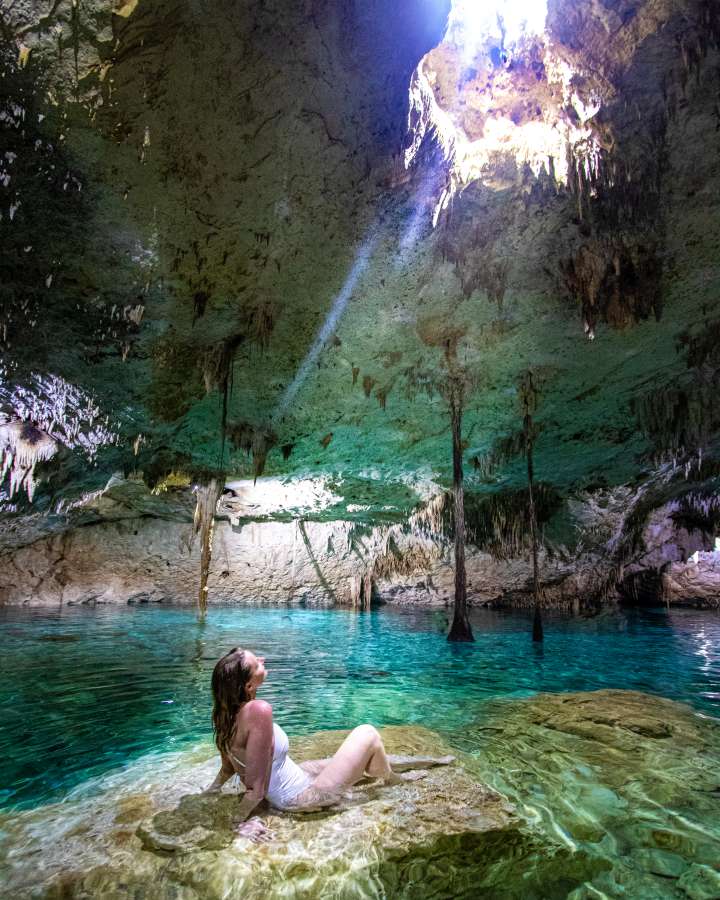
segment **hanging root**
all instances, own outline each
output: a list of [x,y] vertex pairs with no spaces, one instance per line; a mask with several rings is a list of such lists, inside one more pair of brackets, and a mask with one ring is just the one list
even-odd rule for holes
[[0,425],[0,453],[2,457],[0,464],[0,484],[9,470],[10,476],[9,492],[11,499],[22,487],[26,490],[28,498],[32,502],[36,485],[34,474],[35,467],[38,462],[48,460],[54,456],[58,449],[56,441],[47,433],[27,422],[16,420]]
[[201,558],[200,583],[198,599],[199,612],[204,615],[207,608],[207,584],[212,552],[212,540],[215,510],[224,486],[224,479],[212,478],[207,485],[199,485],[196,492],[196,506],[194,518],[194,534],[200,533],[201,545]]

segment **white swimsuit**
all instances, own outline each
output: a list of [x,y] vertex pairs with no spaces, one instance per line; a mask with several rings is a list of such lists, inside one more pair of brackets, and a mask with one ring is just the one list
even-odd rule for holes
[[[287,735],[279,725],[273,723],[274,746],[270,778],[265,797],[275,808],[284,809],[301,793],[312,784],[312,778],[292,760],[288,754],[289,742]],[[245,768],[245,764],[232,754],[230,754],[235,763]]]

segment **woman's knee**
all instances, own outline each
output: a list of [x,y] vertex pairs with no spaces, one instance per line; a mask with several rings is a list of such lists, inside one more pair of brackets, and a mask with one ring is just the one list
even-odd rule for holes
[[354,728],[354,733],[357,737],[361,738],[369,744],[378,745],[382,743],[381,737],[377,729],[373,726],[369,724],[363,724]]

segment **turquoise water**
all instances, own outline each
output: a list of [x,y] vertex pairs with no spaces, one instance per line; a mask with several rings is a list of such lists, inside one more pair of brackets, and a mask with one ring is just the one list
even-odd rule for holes
[[363,615],[344,610],[232,607],[212,607],[204,624],[189,609],[143,606],[118,608],[0,609],[0,806],[29,807],[60,798],[87,779],[115,769],[148,752],[177,749],[210,735],[209,675],[217,658],[237,644],[265,655],[270,677],[262,693],[273,705],[276,717],[290,734],[348,727],[366,720],[377,725],[419,723],[445,734],[455,746],[463,747],[465,726],[478,720],[488,699],[528,695],[538,691],[578,691],[602,688],[632,688],[684,701],[709,715],[720,717],[720,614],[684,611],[639,611],[605,614],[593,618],[547,617],[544,647],[531,644],[529,616],[520,612],[478,610],[472,615],[477,643],[467,646],[446,643],[446,612],[381,609]]

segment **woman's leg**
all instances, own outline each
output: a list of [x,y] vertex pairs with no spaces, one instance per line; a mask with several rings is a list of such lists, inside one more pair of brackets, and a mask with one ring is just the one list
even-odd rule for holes
[[[442,757],[420,756],[405,756],[388,754],[387,759],[393,772],[398,773],[416,769],[424,769],[451,764],[455,761],[455,757],[450,755]],[[316,777],[332,762],[332,756],[323,759],[302,761],[297,764],[310,776]]]
[[392,765],[397,765],[399,771],[451,764],[455,757],[422,757],[388,756],[385,752],[381,737],[373,726],[363,724],[352,731],[332,758],[307,761],[299,765],[311,776],[316,775],[312,784],[288,805],[287,810],[304,811],[319,810],[336,804],[342,799],[341,790],[361,780],[366,775],[375,778],[381,778],[390,784],[421,777],[426,773],[418,772],[402,776],[393,771]]
[[401,780],[392,770],[378,731],[372,725],[361,725],[353,730],[314,781],[312,786],[321,791],[334,791],[351,785],[363,778],[365,774],[391,782]]
[[298,763],[299,767],[312,777],[318,776],[331,761],[331,757],[315,760],[307,760]]

